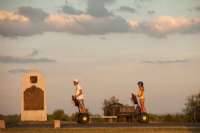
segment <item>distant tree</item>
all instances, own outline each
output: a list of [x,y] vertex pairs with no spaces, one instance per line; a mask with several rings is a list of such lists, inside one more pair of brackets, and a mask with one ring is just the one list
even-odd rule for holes
[[60,109],[56,110],[53,112],[53,118],[57,120],[63,120],[65,116],[64,110]]
[[195,110],[199,107],[200,107],[200,92],[197,94],[196,94],[189,96],[186,103],[185,102],[185,106],[184,110],[183,110],[187,117],[189,121],[193,120],[193,114]]
[[163,117],[163,121],[165,121],[169,122],[173,121],[173,116],[170,114],[165,115]]
[[1,113],[0,115],[0,119],[3,120],[4,118],[4,117]]

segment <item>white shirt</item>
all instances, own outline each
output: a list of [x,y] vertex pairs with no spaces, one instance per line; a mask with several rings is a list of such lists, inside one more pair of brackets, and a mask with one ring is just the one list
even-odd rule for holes
[[[76,87],[76,91],[75,94],[76,96],[79,95],[77,98],[79,100],[83,100],[84,98],[83,94],[83,90],[81,86],[78,84],[74,87]],[[82,92],[81,96],[80,94],[79,96],[81,90]]]

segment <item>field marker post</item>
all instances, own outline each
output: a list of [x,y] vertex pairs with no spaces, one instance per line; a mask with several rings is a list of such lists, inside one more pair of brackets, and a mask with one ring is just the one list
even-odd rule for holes
[[5,129],[6,127],[5,121],[4,120],[0,120],[0,129]]
[[60,128],[61,126],[61,121],[59,120],[54,120],[53,123],[53,127],[56,128]]

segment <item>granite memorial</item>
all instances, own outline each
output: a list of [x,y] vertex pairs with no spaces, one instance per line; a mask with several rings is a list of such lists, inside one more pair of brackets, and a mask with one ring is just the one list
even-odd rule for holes
[[42,74],[36,71],[30,71],[32,72],[27,72],[23,75],[21,83],[21,90],[22,88],[21,95],[21,120],[24,121],[45,121],[47,120],[46,101],[46,96],[45,91],[46,93],[45,87],[45,83],[44,78]]

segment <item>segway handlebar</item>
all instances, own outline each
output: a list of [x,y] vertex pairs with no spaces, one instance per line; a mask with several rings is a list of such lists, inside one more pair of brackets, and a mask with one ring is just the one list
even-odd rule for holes
[[72,95],[72,101],[73,101],[75,106],[79,107],[79,103],[76,97],[77,96]]
[[136,96],[133,92],[131,95],[131,99],[134,104],[138,105],[138,101]]

